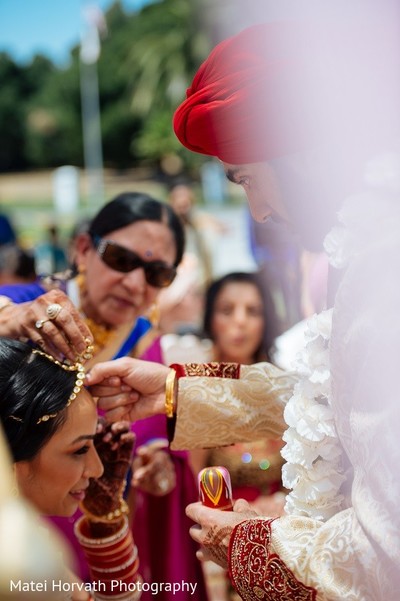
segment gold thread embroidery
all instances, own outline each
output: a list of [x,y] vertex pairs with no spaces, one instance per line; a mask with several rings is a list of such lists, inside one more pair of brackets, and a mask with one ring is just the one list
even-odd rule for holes
[[189,363],[184,365],[185,376],[191,376],[214,377],[225,378],[238,379],[240,375],[240,365],[236,363],[224,363],[212,362],[204,364]]

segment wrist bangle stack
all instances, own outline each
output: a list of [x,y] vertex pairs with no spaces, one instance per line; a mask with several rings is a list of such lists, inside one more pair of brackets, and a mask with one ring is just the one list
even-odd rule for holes
[[176,405],[177,387],[177,372],[171,365],[171,369],[168,375],[166,380],[165,397],[165,411],[167,418],[173,418],[174,414],[174,410]]
[[91,537],[87,517],[82,515],[74,525],[75,534],[80,544],[88,564],[92,581],[97,583],[99,596],[96,592],[96,599],[118,599],[126,601],[132,601],[139,598],[141,594],[139,583],[143,581],[138,572],[139,563],[137,547],[134,543],[131,530],[126,516],[124,516],[122,524],[118,531],[111,535],[101,538]]

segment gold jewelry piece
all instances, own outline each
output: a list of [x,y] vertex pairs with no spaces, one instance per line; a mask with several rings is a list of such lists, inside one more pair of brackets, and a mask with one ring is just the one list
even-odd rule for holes
[[[88,342],[93,348],[90,350],[87,348],[82,356],[85,359],[89,359],[93,357],[85,357],[85,354],[91,354],[92,356],[103,350],[112,340],[117,334],[116,328],[112,328],[99,323],[88,317],[83,314],[82,316],[93,337],[93,341]],[[83,265],[78,265],[78,274],[76,277],[76,283],[79,289],[80,303],[80,310],[83,311],[82,306],[82,299],[87,297],[86,275],[85,272],[87,268]]]
[[13,421],[17,421],[23,423],[23,419],[20,418],[16,416],[12,415],[11,415],[7,417],[10,417],[8,418],[15,420]]
[[110,523],[115,522],[120,520],[124,515],[129,513],[129,508],[127,504],[122,497],[120,500],[120,506],[116,509],[105,514],[100,516],[94,514],[88,511],[82,503],[81,507],[82,511],[83,511],[87,518],[94,522]]
[[175,369],[171,368],[171,369],[166,379],[165,392],[165,411],[167,418],[172,418],[174,414],[175,399],[177,391],[177,385],[176,387],[177,379],[177,375]]
[[62,309],[63,308],[60,304],[56,303],[54,303],[47,306],[46,312],[50,320],[55,320],[58,315]]
[[148,314],[149,319],[151,323],[154,328],[158,328],[160,323],[161,313],[159,306],[156,301],[150,308]]
[[116,336],[117,332],[116,328],[110,328],[101,324],[99,324],[90,318],[84,317],[85,322],[92,334],[94,341],[90,346],[93,346],[92,351],[88,350],[84,352],[92,352],[92,354],[96,354],[109,344],[111,342],[112,338]]
[[90,346],[86,348],[84,353],[81,355],[82,359],[87,360],[88,360],[92,359],[94,347],[92,346]]
[[78,355],[78,360],[80,359],[87,360],[91,359],[93,357],[94,347],[90,338],[85,338],[84,341],[86,345],[87,345],[85,350],[82,354]]
[[[31,353],[40,355],[46,358],[66,371],[73,372],[73,371],[77,372],[75,384],[72,392],[70,395],[64,408],[65,410],[74,401],[81,390],[85,377],[85,370],[82,364],[78,362],[72,365],[60,362],[52,356],[44,352],[37,349],[34,349]],[[57,416],[59,412],[52,414],[46,414],[39,418],[36,424],[40,424],[41,422],[45,422]],[[7,416],[16,421],[22,422],[25,420],[13,415]]]
[[50,321],[50,319],[40,319],[35,322],[35,328],[37,329],[41,329],[46,322]]
[[[75,371],[77,372],[75,384],[72,393],[71,393],[65,406],[65,408],[69,407],[72,401],[76,399],[77,396],[81,390],[83,383],[85,379],[85,370],[82,364],[78,362],[73,365],[62,363],[50,355],[42,351],[35,349],[31,352],[45,357],[55,364],[59,366],[66,371]],[[47,420],[54,417],[58,414],[43,415],[37,422],[37,425],[43,421],[49,421]]]

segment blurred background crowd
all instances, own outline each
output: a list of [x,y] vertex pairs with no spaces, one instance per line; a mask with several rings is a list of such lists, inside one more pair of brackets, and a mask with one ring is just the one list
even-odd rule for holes
[[[0,47],[0,208],[3,219],[0,230],[0,281],[31,281],[36,275],[65,269],[70,259],[70,246],[76,231],[114,194],[128,190],[143,191],[170,203],[184,219],[188,241],[187,254],[182,270],[190,281],[198,268],[203,284],[232,270],[261,271],[274,301],[278,334],[324,305],[326,266],[323,257],[304,253],[291,232],[276,224],[257,225],[250,219],[242,192],[226,182],[218,162],[188,151],[176,140],[171,125],[171,118],[198,66],[219,40],[262,18],[274,19],[286,16],[290,4],[283,2],[279,9],[272,3],[255,2],[238,21],[240,2],[236,0],[138,0],[71,3],[69,10],[76,10],[76,40],[61,54],[60,48],[46,50],[46,40],[21,56],[21,49],[27,45],[24,34],[28,22],[43,20],[45,6],[39,2],[30,3],[24,15],[14,22],[12,2],[3,1],[0,7],[3,43]],[[53,2],[47,17],[61,33],[63,25],[63,9]],[[13,37],[21,42],[7,45],[7,24],[21,29]],[[193,329],[183,311],[180,328]],[[176,286],[175,294],[183,298],[184,292]]]

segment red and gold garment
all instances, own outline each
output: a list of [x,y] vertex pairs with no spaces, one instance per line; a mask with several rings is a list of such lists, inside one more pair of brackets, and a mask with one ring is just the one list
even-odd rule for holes
[[233,530],[229,551],[230,575],[232,582],[244,601],[250,601],[256,598],[266,598],[271,601],[316,601],[316,590],[306,586],[296,578],[292,572],[276,553],[271,551],[271,523],[275,520],[259,519],[244,521]]

